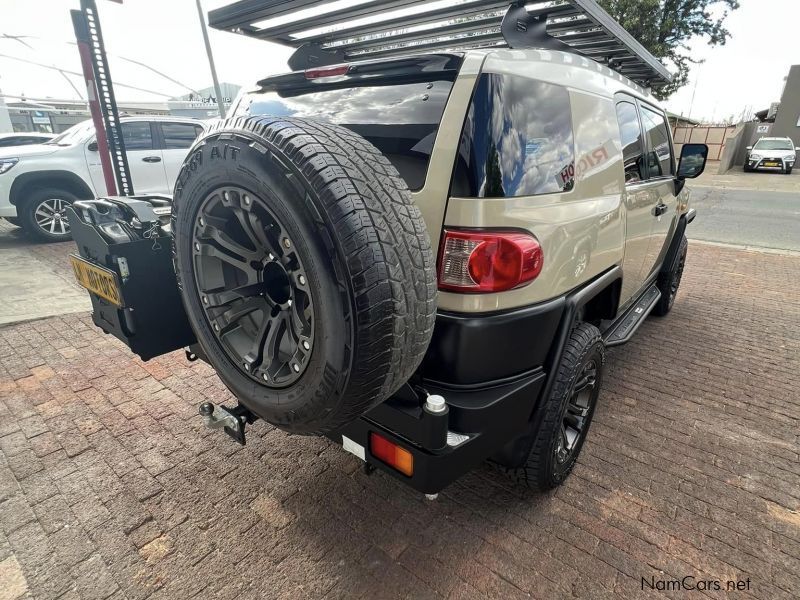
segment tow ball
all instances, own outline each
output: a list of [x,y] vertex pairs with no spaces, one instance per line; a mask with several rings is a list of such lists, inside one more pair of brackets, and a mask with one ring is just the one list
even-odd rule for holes
[[221,405],[216,407],[212,402],[207,402],[200,405],[198,411],[203,418],[206,426],[212,429],[223,428],[224,432],[241,445],[245,445],[246,441],[245,436],[245,429],[247,424],[252,424],[257,418],[253,413],[241,405],[231,408],[226,407]]

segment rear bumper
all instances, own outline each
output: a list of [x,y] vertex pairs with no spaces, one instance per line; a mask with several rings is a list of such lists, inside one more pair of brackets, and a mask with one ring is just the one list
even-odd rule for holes
[[[420,407],[418,401],[397,396],[376,407],[366,414],[328,437],[352,452],[355,443],[357,449],[355,453],[369,465],[386,472],[421,492],[431,494],[438,492],[503,448],[509,441],[525,433],[529,426],[531,414],[545,385],[547,375],[541,368],[512,381],[481,389],[457,390],[425,384],[426,392],[444,396],[448,405],[447,412],[439,414],[431,413]],[[369,439],[371,432],[375,432],[408,450],[413,456],[413,475],[409,476],[400,473],[373,456],[370,450]]]
[[[514,310],[480,315],[467,315],[445,312],[438,313],[433,339],[416,377],[388,400],[328,437],[352,451],[369,464],[388,473],[421,492],[436,493],[504,448],[508,442],[527,432],[531,418],[547,382],[547,363],[564,311],[566,299],[560,298],[543,304]],[[370,451],[369,440],[372,431],[406,448],[414,457],[413,476],[403,475],[374,457]],[[444,396],[448,406],[447,413],[432,414],[422,407],[426,393]]]

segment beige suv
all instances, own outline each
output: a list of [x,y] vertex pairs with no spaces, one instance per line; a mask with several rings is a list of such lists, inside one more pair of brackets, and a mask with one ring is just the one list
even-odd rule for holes
[[[167,247],[174,238],[174,266],[166,252],[137,274],[126,261],[126,278],[113,261],[98,265],[113,273],[106,287],[92,290],[96,323],[129,343],[144,359],[188,344],[190,357],[207,360],[240,401],[235,409],[202,404],[201,413],[209,426],[221,427],[243,444],[246,425],[259,417],[291,433],[324,434],[364,461],[431,495],[487,458],[519,481],[537,489],[548,489],[563,482],[582,448],[601,389],[606,347],[626,343],[650,313],[665,315],[672,309],[688,249],[684,231],[695,212],[689,209],[685,178],[698,176],[706,165],[707,147],[687,144],[676,161],[671,133],[663,110],[641,86],[620,73],[653,81],[664,75],[648,60],[619,62],[615,71],[573,51],[513,47],[408,54],[391,47],[389,55],[318,66],[320,52],[301,48],[307,68],[259,81],[258,88],[240,96],[227,120],[214,126],[195,144],[176,183],[172,218],[141,225],[151,239],[156,230]],[[76,203],[73,229],[87,269],[92,256],[125,256],[127,246],[142,250],[131,216],[124,216],[136,199],[108,199],[99,211],[93,202]],[[151,302],[144,289],[168,288],[175,291],[176,302],[161,300],[153,321],[146,321]],[[104,223],[131,220],[130,239],[111,239],[103,233]],[[630,41],[611,24],[597,22],[631,47]],[[99,233],[114,248],[96,248]],[[509,10],[516,20],[540,18]]]

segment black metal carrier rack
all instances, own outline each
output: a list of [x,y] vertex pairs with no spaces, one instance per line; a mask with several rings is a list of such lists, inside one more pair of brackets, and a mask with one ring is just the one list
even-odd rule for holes
[[509,5],[509,0],[453,0],[449,3],[418,0],[364,0],[347,3],[318,0],[241,0],[209,12],[209,23],[212,27],[298,48],[289,61],[290,68],[298,70],[353,61],[415,53],[475,48],[536,48],[567,51],[596,60],[645,87],[656,87],[672,81],[668,70],[593,0],[519,0]]

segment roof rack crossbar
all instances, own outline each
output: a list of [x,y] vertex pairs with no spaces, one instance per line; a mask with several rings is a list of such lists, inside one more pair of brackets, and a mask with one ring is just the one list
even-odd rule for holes
[[336,4],[331,11],[331,3],[320,0],[240,0],[209,13],[209,24],[214,27],[298,48],[288,63],[295,70],[350,61],[434,51],[495,47],[536,48],[567,51],[595,60],[645,86],[659,86],[672,80],[665,67],[593,0],[453,0],[452,4],[427,6],[425,0],[363,0],[355,4]]

